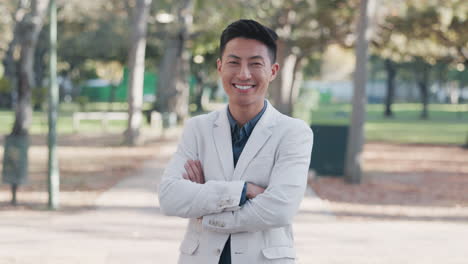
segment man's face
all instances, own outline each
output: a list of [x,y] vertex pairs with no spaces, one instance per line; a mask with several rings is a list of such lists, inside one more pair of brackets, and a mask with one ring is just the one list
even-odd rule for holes
[[263,102],[270,82],[274,80],[279,69],[279,64],[272,64],[269,54],[267,46],[261,42],[253,39],[239,38],[234,38],[227,43],[221,59],[217,59],[217,69],[222,81],[224,89],[228,96],[230,105],[246,106],[253,105],[263,106]]

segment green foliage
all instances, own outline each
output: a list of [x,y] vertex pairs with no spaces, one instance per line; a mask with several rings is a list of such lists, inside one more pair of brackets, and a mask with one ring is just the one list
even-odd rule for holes
[[318,75],[320,57],[327,44],[331,42],[338,43],[345,45],[345,39],[351,34],[356,7],[359,1],[341,0],[321,0],[317,1],[303,0],[263,1],[259,0],[243,1],[214,1],[198,0],[194,13],[194,37],[191,42],[191,48],[193,55],[201,55],[205,56],[205,61],[201,66],[207,73],[211,81],[216,80],[215,62],[218,55],[219,36],[224,28],[230,23],[240,18],[254,19],[274,29],[293,52],[307,59],[312,64],[306,71],[308,77]]
[[12,88],[11,83],[7,78],[3,77],[4,78],[0,78],[0,108],[10,108],[11,106],[11,96]]
[[58,70],[69,75],[75,83],[79,83],[80,81],[97,77],[96,70],[97,62],[118,62],[122,65],[126,63],[128,46],[129,24],[128,11],[126,5],[130,4],[126,1],[113,1],[110,4],[108,1],[98,0],[85,2],[77,0],[70,0],[59,4],[58,17]]
[[34,110],[41,110],[43,109],[43,105],[46,103],[47,99],[48,88],[46,87],[37,87],[32,89],[32,103]]
[[12,89],[11,83],[10,82],[7,78],[3,77],[4,78],[0,78],[0,94],[7,94],[11,93]]
[[386,58],[390,58],[396,62],[409,60],[414,56],[422,57],[429,63],[433,65],[439,59],[445,60],[449,59],[453,62],[468,62],[468,57],[465,52],[468,48],[468,6],[465,0],[458,0],[446,1],[442,0],[426,1],[411,0],[402,5],[398,12],[394,12],[390,15],[387,15],[385,21],[380,26],[379,36],[374,43],[375,52],[379,53]]

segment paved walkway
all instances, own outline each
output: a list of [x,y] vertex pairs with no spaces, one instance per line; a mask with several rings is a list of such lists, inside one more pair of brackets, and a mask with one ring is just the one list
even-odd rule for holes
[[[176,263],[179,243],[183,235],[186,220],[173,217],[162,216],[159,212],[156,192],[158,183],[167,159],[158,156],[145,163],[144,167],[137,175],[127,178],[108,191],[102,194],[97,201],[97,209],[71,213],[42,211],[28,212],[20,217],[13,211],[0,211],[0,264],[9,263],[62,263],[67,264],[80,263],[93,264],[114,263],[119,264]],[[468,224],[436,222],[384,221],[363,222],[338,220],[328,211],[326,203],[318,199],[310,189],[295,220],[295,236],[299,259],[298,263],[316,263],[320,264],[337,263],[355,264],[370,263],[468,263]],[[159,150],[168,154],[176,148],[172,145]]]

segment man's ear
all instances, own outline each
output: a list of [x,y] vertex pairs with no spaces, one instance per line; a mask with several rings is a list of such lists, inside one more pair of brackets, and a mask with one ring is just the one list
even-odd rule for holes
[[271,67],[271,71],[272,75],[271,74],[270,82],[274,80],[279,72],[280,68],[279,64],[278,63],[274,63]]
[[217,61],[217,70],[219,74],[221,72],[222,62],[220,58],[218,58]]

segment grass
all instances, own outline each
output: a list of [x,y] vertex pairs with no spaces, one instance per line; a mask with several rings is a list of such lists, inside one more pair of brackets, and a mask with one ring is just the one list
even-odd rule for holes
[[[43,112],[34,112],[31,126],[30,131],[31,134],[46,134],[48,130],[47,117],[47,113]],[[57,126],[57,132],[60,134],[69,134],[74,133],[73,128],[72,117],[72,113],[62,112],[59,115]],[[10,133],[14,122],[13,112],[9,111],[0,111],[0,134],[4,135]],[[87,133],[100,132],[104,131],[100,121],[90,120],[85,120],[80,122],[79,131],[77,132],[83,132]],[[107,131],[110,132],[123,132],[126,127],[126,121],[114,120],[116,121],[109,121]]]
[[[367,116],[365,128],[366,139],[370,141],[377,141],[401,143],[445,144],[452,144],[461,145],[466,142],[468,134],[468,105],[433,104],[429,106],[429,120],[420,120],[421,104],[395,104],[393,108],[394,114],[394,118],[383,118],[383,105],[376,105],[372,104],[367,106]],[[349,124],[351,113],[351,104],[331,104],[320,106],[311,112],[310,119],[312,124],[329,125],[344,125]]]
[[[60,106],[60,111],[57,126],[57,132],[60,134],[69,134],[74,133],[73,128],[72,116],[74,111],[80,111],[79,108],[76,104],[66,103],[62,103]],[[47,111],[33,111],[33,117],[30,132],[32,134],[46,134],[48,130],[47,117]],[[0,135],[4,135],[10,133],[14,123],[14,112],[5,110],[0,110]],[[125,112],[126,110],[126,104],[119,103],[115,103],[111,106],[107,103],[89,103],[86,107],[86,111],[109,111],[107,110]],[[85,120],[80,122],[79,129],[77,132],[90,133],[103,132],[104,130],[100,121],[94,120]],[[127,122],[123,120],[114,120],[108,122],[107,132],[116,133],[123,132],[126,128]],[[144,126],[148,126],[145,122]]]
[[[403,143],[446,144],[461,145],[465,143],[468,135],[468,105],[433,104],[429,105],[429,120],[420,120],[421,104],[400,103],[393,106],[395,118],[383,118],[383,105],[371,104],[367,106],[367,119],[365,129],[367,140],[372,141]],[[309,119],[308,122],[312,124],[339,125],[349,124],[351,109],[351,104],[329,104],[319,106],[311,112],[310,116],[302,114],[303,119]],[[72,123],[72,114],[79,109],[77,105],[69,104],[62,104],[58,124],[58,134],[69,134],[74,133]],[[47,134],[47,112],[34,112],[31,129],[31,134]],[[0,134],[9,134],[14,121],[13,111],[0,111]],[[103,131],[100,121],[82,121],[78,132],[90,133]],[[123,132],[126,127],[126,121],[110,121],[107,131],[118,133]],[[109,109],[109,104],[90,103],[86,106],[88,111],[104,111]],[[125,111],[126,105],[116,105],[112,106],[113,111]]]

